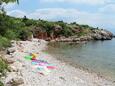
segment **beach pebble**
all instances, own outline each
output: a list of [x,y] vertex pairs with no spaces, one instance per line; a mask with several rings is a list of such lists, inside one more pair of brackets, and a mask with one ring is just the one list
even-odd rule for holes
[[[115,85],[106,84],[107,81],[101,78],[98,79],[97,76],[95,78],[93,74],[89,73],[78,68],[76,68],[66,63],[62,60],[58,60],[51,55],[47,54],[49,53],[44,53],[43,50],[45,50],[47,46],[47,42],[43,40],[34,39],[31,41],[19,41],[14,44],[13,48],[9,48],[12,50],[8,50],[8,53],[12,53],[12,56],[11,54],[7,57],[13,59],[9,59],[9,63],[13,63],[13,64],[10,64],[11,70],[11,72],[8,72],[6,77],[4,80],[5,86],[115,86]],[[36,54],[39,52],[38,56],[36,57],[37,59],[46,61],[52,64],[46,67],[42,64],[39,65],[34,62],[31,62],[31,60],[28,60],[23,57],[27,56],[32,54],[30,53],[34,53]],[[13,60],[15,61],[14,63],[11,61]],[[56,70],[51,70],[54,69]],[[40,46],[39,44],[40,42]],[[53,63],[54,65],[52,65]],[[55,65],[55,67],[53,66]],[[41,75],[42,74],[44,75]]]
[[18,77],[11,79],[9,82],[8,81],[6,86],[18,86],[24,84],[24,82],[22,78]]
[[9,68],[11,72],[18,72],[18,69],[14,66],[12,64]]
[[13,64],[15,61],[13,59],[9,58],[7,58],[6,61],[8,64]]
[[15,47],[11,47],[13,48],[8,48],[7,50],[7,54],[10,54],[15,52],[16,51]]
[[12,72],[18,72],[18,70],[22,69],[22,64],[20,62],[16,62],[14,63],[9,66],[9,67]]
[[64,77],[58,77],[61,79],[65,81],[66,81]]

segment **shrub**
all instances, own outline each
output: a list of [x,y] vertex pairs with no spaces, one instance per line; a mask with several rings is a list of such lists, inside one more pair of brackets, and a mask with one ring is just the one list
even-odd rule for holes
[[82,32],[80,32],[76,35],[80,36],[78,37],[86,35],[86,33]]
[[[10,70],[8,69],[8,65],[7,65],[6,61],[3,60],[1,56],[0,59],[0,72],[1,74],[0,79],[2,75],[3,77],[6,73],[6,71]],[[0,80],[0,86],[4,86],[4,85]]]
[[7,30],[5,34],[4,33],[4,37],[5,37],[11,40],[14,39],[12,40],[17,39],[18,35],[17,33],[12,30]]
[[9,40],[5,37],[0,36],[0,50],[10,46],[11,45],[10,40]]
[[28,27],[26,27],[19,30],[19,39],[24,40],[26,40],[31,37],[32,33]]
[[[5,74],[8,69],[8,63],[7,65],[6,61],[4,61],[0,56],[0,72],[2,75],[6,75]],[[1,76],[0,75],[0,77],[1,77]]]
[[0,86],[4,86],[4,85],[0,80]]

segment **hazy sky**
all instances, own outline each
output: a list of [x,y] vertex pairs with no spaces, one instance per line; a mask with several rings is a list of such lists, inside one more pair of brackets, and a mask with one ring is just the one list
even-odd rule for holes
[[25,15],[29,18],[37,19],[41,18],[42,19],[54,21],[60,20],[64,20],[66,22],[72,22],[76,21],[78,23],[83,24],[87,24],[93,26],[107,29],[115,31],[115,0],[20,0],[20,4],[19,5],[15,4],[9,4],[5,6],[6,10],[7,10],[7,14],[12,16],[19,17],[23,17]]

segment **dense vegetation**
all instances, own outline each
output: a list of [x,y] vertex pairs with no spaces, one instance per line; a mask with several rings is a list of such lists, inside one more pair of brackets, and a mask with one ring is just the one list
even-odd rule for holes
[[[2,5],[3,3],[7,3],[6,4],[10,2],[16,2],[17,1],[18,4],[18,0],[4,0],[0,0],[0,50],[5,48],[9,46],[10,44],[10,38],[11,40],[13,35],[15,35],[11,33],[14,31],[12,31],[10,27],[11,27],[12,24],[11,23],[9,19],[6,15],[6,11],[5,13],[4,8]],[[0,57],[0,80],[3,75],[5,75],[6,71],[8,70],[8,66],[5,60],[2,59],[2,57]],[[0,86],[4,86],[4,84],[0,81]]]
[[2,46],[5,47],[7,47],[10,40],[15,40],[24,39],[28,37],[31,33],[30,34],[29,27],[28,29],[24,22],[21,22],[21,19],[18,19],[7,16],[3,14],[0,14],[0,48],[2,48]]
[[[40,20],[35,20],[26,18],[26,16],[25,16],[22,18],[16,18],[8,16],[7,17],[5,10],[4,12],[4,7],[2,7],[3,2],[4,3],[17,2],[19,5],[19,0],[0,0],[0,49],[3,49],[9,46],[10,46],[10,40],[26,40],[31,37],[32,32],[34,36],[35,36],[39,34],[38,32],[47,33],[47,37],[51,39],[52,37],[52,33],[54,37],[54,38],[61,37],[59,36],[63,37],[76,36],[74,35],[79,36],[81,36],[86,35],[86,34],[91,32],[94,28],[87,25],[80,25],[75,22],[74,22],[70,24],[64,23],[63,21],[51,22],[42,20],[38,19]],[[56,29],[57,27],[58,29],[58,30]]]
[[[77,35],[78,36],[86,35],[86,34],[91,32],[94,28],[87,25],[80,25],[75,23],[75,22],[70,24],[66,23],[62,22],[64,21],[51,22],[38,19],[40,20],[27,19],[24,15],[24,18],[18,18],[10,17],[6,15],[2,14],[0,14],[0,49],[2,46],[7,47],[10,40],[24,40],[28,39],[31,35],[31,34],[35,32],[32,31],[39,31],[47,33],[49,36],[50,37],[53,31],[54,33],[55,31],[55,27],[57,27],[58,26],[61,30],[54,34],[55,36],[55,34],[66,37]],[[8,44],[3,44],[6,43]],[[34,30],[35,29],[37,30]]]

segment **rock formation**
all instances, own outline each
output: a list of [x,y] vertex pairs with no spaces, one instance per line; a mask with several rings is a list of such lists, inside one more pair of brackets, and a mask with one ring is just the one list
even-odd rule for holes
[[106,30],[102,30],[104,29],[100,30],[93,30],[93,33],[91,35],[94,39],[95,40],[111,40],[113,38],[113,34],[110,32]]

